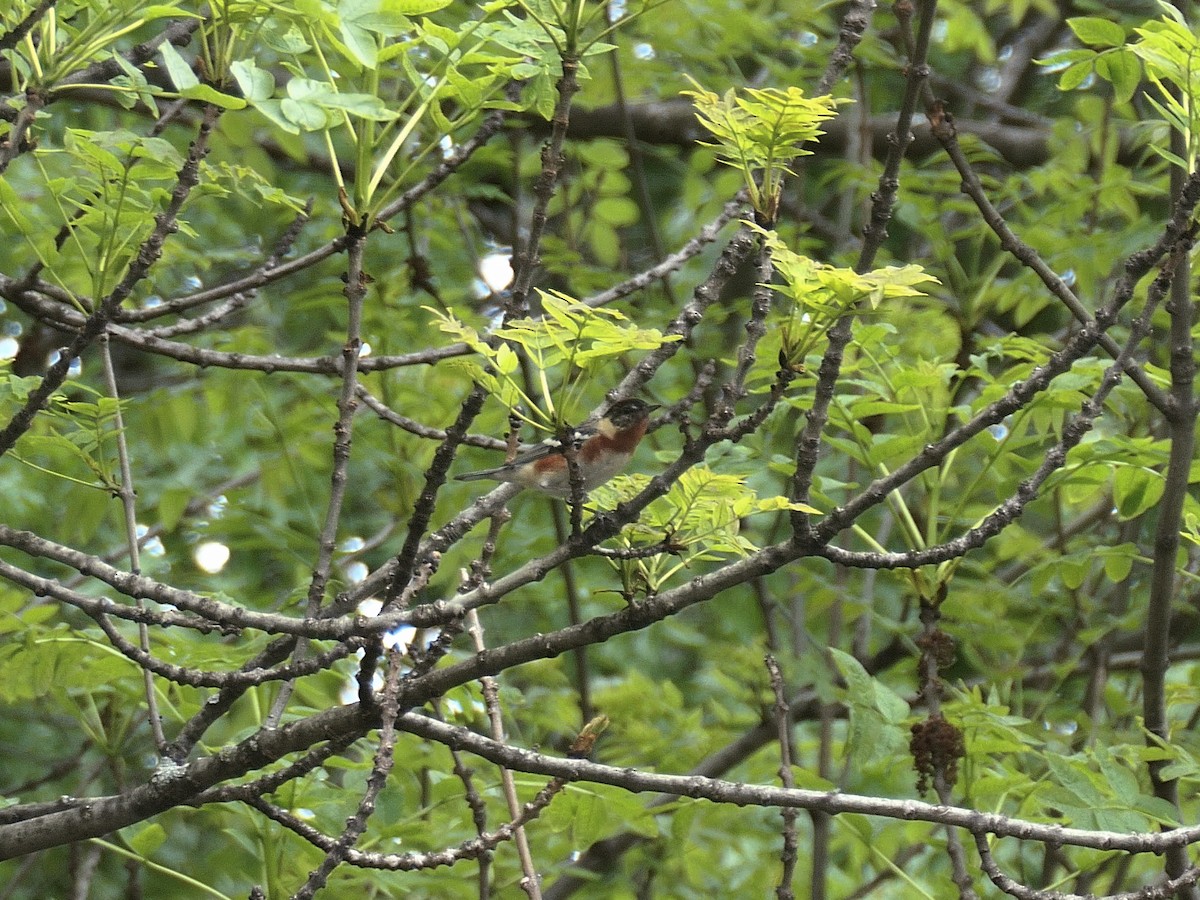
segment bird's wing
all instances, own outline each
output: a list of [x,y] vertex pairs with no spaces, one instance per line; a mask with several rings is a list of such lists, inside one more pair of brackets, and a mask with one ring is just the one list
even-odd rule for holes
[[[549,438],[540,443],[533,445],[522,445],[513,460],[505,465],[518,466],[530,463],[562,451],[562,442],[556,438]],[[576,440],[580,441],[597,433],[597,426],[595,422],[587,422],[575,428]]]

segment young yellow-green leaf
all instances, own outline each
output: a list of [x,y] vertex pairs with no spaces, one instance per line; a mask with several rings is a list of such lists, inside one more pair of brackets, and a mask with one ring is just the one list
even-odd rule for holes
[[[382,5],[388,9],[407,16],[425,15],[450,6],[451,0],[382,0]],[[491,8],[484,12],[491,12],[506,7],[508,3],[502,4],[495,3],[487,5]]]
[[667,336],[655,329],[640,329],[633,325],[618,311],[606,308],[593,308],[566,295],[556,292],[539,291],[544,314],[542,318],[516,320],[494,331],[497,336],[521,345],[537,358],[543,369],[567,361],[578,368],[588,368],[598,360],[621,355],[632,350],[654,350],[664,343],[680,340],[679,336]]
[[774,164],[805,152],[800,145],[821,135],[821,123],[836,116],[837,101],[829,96],[806,98],[800,88],[747,90],[747,98],[739,98],[731,89],[722,97],[704,89],[693,80],[696,89],[682,94],[693,98],[698,120],[718,141],[713,145],[722,151],[723,161],[734,166],[762,166]]
[[[1186,25],[1174,17],[1178,12],[1163,4],[1164,16],[1133,30],[1139,39],[1128,48],[1145,66],[1145,78],[1154,89],[1145,93],[1146,99],[1173,129],[1183,135],[1186,141],[1186,153],[1181,155],[1153,148],[1172,163],[1190,171],[1200,150],[1200,111],[1194,101],[1200,82],[1197,76],[1200,57],[1200,38]],[[1128,80],[1128,75],[1121,72],[1122,84]]]
[[794,303],[788,317],[780,326],[784,351],[792,365],[800,365],[834,323],[857,304],[865,300],[874,310],[886,299],[923,295],[921,286],[939,282],[917,265],[891,266],[860,274],[851,269],[825,265],[794,252],[775,233],[748,221],[747,226],[759,234],[770,254],[775,270],[784,282],[763,285],[784,295]]
[[517,370],[519,366],[519,360],[515,352],[506,344],[502,344],[497,350],[495,354],[494,363],[498,371],[502,374],[511,374]]
[[758,499],[755,503],[755,511],[762,512],[785,510],[800,512],[817,515],[822,512],[813,506],[800,502],[792,501],[782,495]]
[[741,171],[754,208],[773,219],[777,209],[783,176],[790,173],[787,164],[793,157],[810,154],[802,145],[822,135],[821,123],[836,116],[836,107],[842,102],[829,96],[806,98],[800,88],[774,89],[747,89],[745,97],[738,97],[732,89],[720,98],[689,78],[696,89],[681,93],[692,98],[698,121],[715,138],[715,142],[698,142],[704,146],[717,147],[719,161]]
[[[553,292],[540,292],[544,316],[514,320],[491,330],[491,335],[501,340],[494,348],[480,338],[476,331],[455,318],[452,310],[443,312],[426,306],[440,330],[462,341],[487,360],[499,377],[486,382],[475,379],[513,411],[518,404],[539,420],[526,419],[543,428],[553,417],[538,412],[543,408],[551,413],[573,407],[583,393],[578,375],[591,369],[597,362],[621,356],[631,351],[656,349],[666,342],[679,340],[680,336],[667,336],[656,330],[638,328],[617,310],[603,308],[593,308],[564,294]],[[535,403],[527,396],[519,375],[519,357],[522,353],[535,366],[540,384],[541,402]],[[551,389],[552,384],[562,385],[561,389]]]
[[[634,545],[656,543],[668,534],[673,544],[684,549],[686,561],[748,555],[758,548],[740,534],[742,520],[755,514],[790,509],[814,513],[818,511],[803,504],[795,504],[782,497],[760,498],[741,476],[714,472],[705,465],[698,465],[683,473],[665,496],[654,501],[645,511],[637,524],[624,530],[622,536]],[[591,493],[599,509],[609,509],[631,498],[644,488],[648,480],[644,475],[619,476]],[[672,560],[669,571],[664,564],[647,563],[645,574],[659,585],[665,580],[665,574],[681,567]]]
[[476,330],[457,319],[453,313],[453,308],[443,312],[427,305],[421,308],[432,314],[435,322],[440,330],[465,343],[474,351],[487,356],[492,352],[490,347],[481,340]]

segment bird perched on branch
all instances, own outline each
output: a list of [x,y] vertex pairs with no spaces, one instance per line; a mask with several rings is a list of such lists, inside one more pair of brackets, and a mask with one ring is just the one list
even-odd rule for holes
[[[578,447],[575,456],[583,491],[587,492],[611,479],[627,465],[634,451],[646,432],[650,413],[660,407],[635,398],[615,402],[598,421],[581,425],[575,431]],[[458,480],[468,481],[484,479],[514,483],[539,490],[549,495],[565,499],[570,497],[572,492],[568,462],[559,439],[551,439],[518,455],[508,463],[494,468],[457,475]]]

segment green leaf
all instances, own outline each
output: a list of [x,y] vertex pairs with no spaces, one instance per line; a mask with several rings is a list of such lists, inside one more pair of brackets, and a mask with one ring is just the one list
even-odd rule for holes
[[1099,47],[1119,47],[1123,45],[1126,37],[1124,29],[1118,24],[1109,20],[1096,17],[1076,17],[1065,20],[1081,43]]
[[248,104],[244,99],[221,92],[207,84],[199,84],[187,88],[181,89],[179,94],[184,98],[202,101],[226,109],[244,109]]
[[506,343],[497,349],[494,359],[494,365],[501,374],[507,375],[516,372],[519,366],[519,358]]
[[1071,590],[1077,590],[1084,582],[1091,568],[1091,560],[1074,556],[1064,556],[1057,561],[1057,572],[1065,587]]
[[553,77],[547,69],[541,68],[529,84],[529,89],[533,95],[531,106],[544,120],[550,121],[557,102],[558,96]]
[[740,171],[755,208],[773,219],[777,209],[782,176],[791,173],[786,164],[795,157],[810,154],[802,146],[823,134],[821,124],[837,115],[836,109],[841,101],[828,96],[807,99],[800,88],[776,89],[747,89],[743,98],[730,89],[722,98],[704,89],[693,79],[689,79],[696,90],[681,92],[692,99],[699,123],[717,139],[715,143],[699,142],[704,146],[717,147],[719,161]]
[[1033,61],[1038,65],[1059,68],[1069,64],[1083,61],[1092,62],[1099,56],[1096,51],[1089,49],[1072,49],[1058,51],[1043,59]]
[[160,495],[158,505],[158,512],[162,526],[168,532],[173,530],[180,520],[194,492],[186,488],[170,488],[163,491]]
[[1093,63],[1077,63],[1070,66],[1061,73],[1057,86],[1059,90],[1064,91],[1073,90],[1081,85],[1094,71]]
[[900,727],[911,711],[907,702],[893,691],[869,675],[858,660],[848,653],[832,647],[827,649],[847,684],[846,701],[850,709],[850,731],[847,740],[852,762],[865,763],[894,754],[907,744],[907,729]]
[[149,857],[164,843],[167,837],[166,829],[162,825],[155,823],[123,829],[122,836],[133,851],[143,857]]
[[310,96],[306,99],[328,109],[342,109],[355,116],[376,121],[389,121],[397,118],[398,114],[390,109],[382,99],[373,95],[362,93],[347,93],[328,92]]
[[234,60],[230,68],[246,100],[252,103],[272,98],[275,88],[275,80],[273,75],[270,71],[259,68],[252,59]]
[[1164,480],[1161,475],[1153,470],[1137,466],[1122,466],[1116,470],[1113,479],[1113,494],[1118,513],[1121,519],[1126,520],[1135,518],[1154,506],[1161,497],[1164,489]]
[[226,109],[242,109],[248,104],[241,98],[223,93],[208,85],[201,83],[189,65],[170,42],[163,42],[159,49],[171,80],[181,97],[207,102]]
[[312,131],[324,128],[329,120],[325,111],[318,106],[288,97],[280,101],[280,111],[286,119],[303,130]]
[[129,86],[136,99],[149,107],[155,116],[159,115],[155,95],[161,91],[156,87],[152,89],[145,76],[140,69],[134,66],[120,53],[114,51],[110,58],[124,71],[124,80],[118,77],[111,80],[114,85],[125,84]]
[[284,131],[290,134],[299,134],[301,130],[297,123],[284,114],[282,101],[274,100],[264,100],[255,103],[254,108],[264,115],[268,120]]
[[378,42],[376,37],[370,30],[360,27],[354,22],[343,19],[340,23],[340,33],[343,44],[348,51],[352,59],[365,69],[372,70],[376,68],[378,57]]
[[181,92],[189,88],[193,88],[199,85],[199,80],[188,63],[183,59],[174,46],[168,41],[164,41],[160,46],[160,52],[172,83]]
[[1111,581],[1115,583],[1123,582],[1129,575],[1133,564],[1138,555],[1137,547],[1131,543],[1126,543],[1110,548],[1103,555],[1105,575]]
[[1076,801],[1086,805],[1102,805],[1107,797],[1096,786],[1093,775],[1088,770],[1086,761],[1076,758],[1064,757],[1058,754],[1046,754],[1046,761],[1057,785],[1069,793]]
[[1082,756],[1066,756],[1048,753],[1045,758],[1054,782],[1039,793],[1039,800],[1045,805],[1057,807],[1069,822],[1078,827],[1127,832],[1147,830],[1147,818],[1132,807],[1141,795],[1134,775],[1102,751],[1098,751],[1096,758],[1101,772],[1094,771],[1089,760]]
[[1119,104],[1131,100],[1141,80],[1142,68],[1136,56],[1132,52],[1114,51],[1100,55],[1096,67],[1098,73],[1112,83],[1114,90],[1114,98]]
[[597,201],[593,209],[597,218],[617,228],[626,227],[635,223],[639,220],[639,211],[636,203],[628,197],[604,197]]
[[300,29],[293,23],[283,23],[275,19],[267,19],[259,33],[260,38],[266,47],[286,57],[296,56],[308,52],[311,48],[309,43]]
[[407,16],[423,15],[440,10],[450,5],[453,0],[390,0],[387,4],[390,8]]
[[604,785],[572,785],[560,795],[542,817],[543,823],[554,833],[567,833],[572,841],[586,846],[611,836],[619,830],[626,829],[649,838],[658,837],[659,830],[655,816],[635,795]]
[[1161,769],[1161,778],[1172,780],[1188,779],[1193,780],[1200,779],[1200,765],[1195,758],[1183,748],[1177,746],[1171,748],[1171,754],[1166,757],[1171,760]]
[[1174,804],[1166,799],[1144,795],[1139,795],[1135,802],[1134,807],[1137,811],[1144,814],[1158,824],[1168,828],[1180,828],[1183,824],[1180,818],[1179,811]]

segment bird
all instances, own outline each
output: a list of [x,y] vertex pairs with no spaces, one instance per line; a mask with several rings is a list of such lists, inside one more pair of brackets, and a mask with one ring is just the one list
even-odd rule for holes
[[[577,443],[576,459],[583,492],[587,492],[608,481],[627,465],[647,429],[650,414],[660,406],[635,398],[616,401],[597,422],[584,424],[575,429]],[[550,439],[518,455],[508,463],[494,468],[460,474],[455,479],[465,481],[485,479],[514,483],[563,499],[571,498],[572,488],[568,462],[558,439]]]

